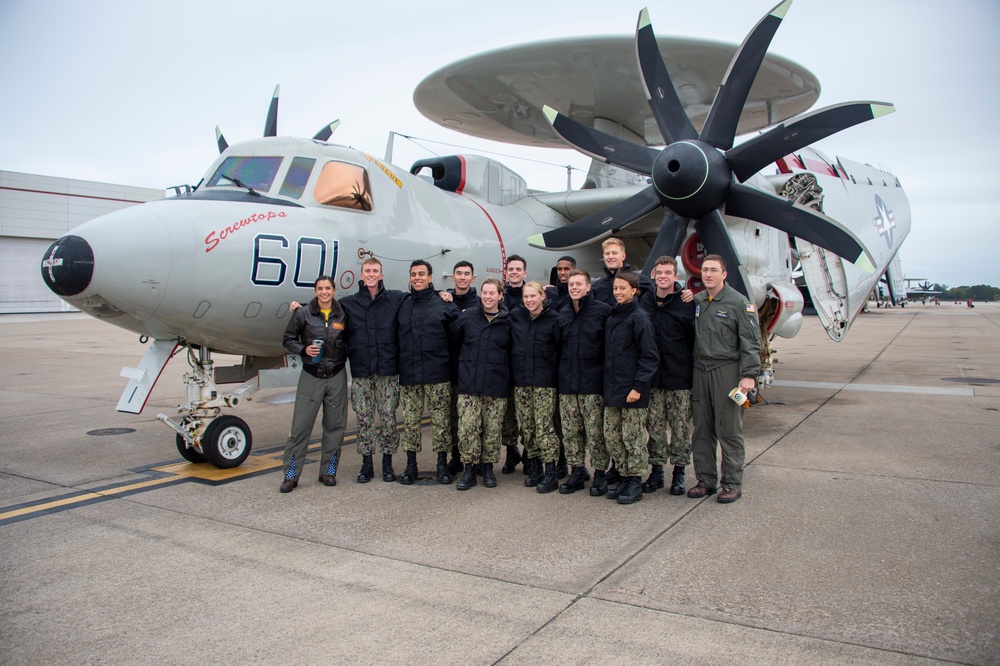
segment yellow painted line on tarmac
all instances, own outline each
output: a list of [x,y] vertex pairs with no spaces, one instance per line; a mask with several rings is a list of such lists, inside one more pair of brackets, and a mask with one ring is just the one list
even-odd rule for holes
[[65,506],[116,495],[176,481],[176,478],[157,478],[113,488],[97,491],[93,491],[74,496],[10,511],[0,513],[0,521],[33,513],[41,513]]
[[[153,471],[170,474],[181,477],[194,478],[210,481],[224,481],[271,469],[282,467],[282,456],[250,456],[243,464],[236,468],[224,469],[217,468],[209,463],[199,463],[181,462],[152,468]],[[309,448],[320,448],[317,446]]]
[[[0,525],[6,521],[32,515],[43,515],[52,511],[109,498],[126,493],[144,490],[189,479],[194,479],[212,482],[223,482],[255,474],[282,467],[283,452],[273,452],[262,455],[252,455],[239,467],[228,469],[219,469],[208,463],[180,462],[149,468],[148,471],[169,475],[134,483],[98,490],[86,491],[79,494],[50,501],[0,512]],[[321,441],[309,445],[307,452],[312,453],[321,449]],[[344,436],[344,444],[356,442],[356,433]],[[422,418],[420,427],[426,427],[430,422],[430,418]],[[402,425],[397,423],[397,429],[402,429]]]

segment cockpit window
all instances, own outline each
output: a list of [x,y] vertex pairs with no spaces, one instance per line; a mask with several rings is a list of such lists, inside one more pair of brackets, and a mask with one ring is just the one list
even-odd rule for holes
[[317,202],[324,205],[336,206],[366,211],[371,211],[373,207],[370,183],[367,173],[361,166],[339,162],[328,162],[324,166],[314,189],[314,195]]
[[279,191],[279,196],[285,196],[297,199],[300,198],[309,179],[311,172],[316,161],[314,158],[294,157],[292,161],[284,180]]
[[282,157],[263,157],[259,156],[247,157],[227,157],[205,186],[210,187],[240,187],[233,180],[237,180],[244,186],[248,186],[256,191],[265,192],[269,190],[282,161]]

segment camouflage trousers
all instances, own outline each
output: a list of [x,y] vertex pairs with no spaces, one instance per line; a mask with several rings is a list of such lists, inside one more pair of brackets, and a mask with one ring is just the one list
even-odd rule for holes
[[516,415],[520,428],[520,436],[528,457],[539,457],[542,462],[556,462],[559,457],[559,441],[556,435],[554,418],[556,410],[557,392],[555,388],[524,386],[519,386],[514,389]]
[[513,392],[511,392],[506,401],[501,428],[502,445],[507,446],[518,446],[519,431],[516,417],[515,402]]
[[585,467],[585,455],[589,451],[592,464],[595,470],[607,470],[610,464],[610,456],[605,445],[603,416],[604,408],[603,396],[598,394],[586,395],[567,394],[559,396],[559,407],[561,416],[563,441],[568,464],[572,467]]
[[449,451],[451,447],[450,418],[451,386],[450,381],[436,384],[420,384],[400,387],[400,402],[403,408],[403,427],[401,441],[403,450],[420,452],[422,448],[420,431],[425,399],[431,422],[432,448],[435,452]]
[[645,427],[648,409],[644,408],[623,408],[604,406],[604,433],[606,446],[621,475],[626,476],[641,476],[645,474],[648,464],[648,454],[646,444],[648,436]]
[[666,465],[683,466],[691,463],[691,442],[692,406],[690,390],[667,390],[654,388],[651,393],[646,424],[649,436],[648,444],[649,462],[654,465]]
[[398,376],[372,376],[352,379],[351,405],[356,416],[357,424],[356,448],[359,455],[368,456],[375,454],[376,443],[381,454],[395,454],[399,445],[399,435],[396,425],[396,409],[399,403],[399,393]]
[[508,402],[507,398],[464,394],[459,394],[458,401],[459,425],[459,448],[462,462],[476,464],[481,463],[494,464],[499,462],[501,443],[502,423]]

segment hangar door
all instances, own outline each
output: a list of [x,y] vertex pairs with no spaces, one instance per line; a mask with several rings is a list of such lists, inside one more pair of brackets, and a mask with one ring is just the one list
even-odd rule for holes
[[43,255],[54,240],[13,237],[0,237],[0,314],[75,311],[61,300],[46,287],[40,273],[40,268]]

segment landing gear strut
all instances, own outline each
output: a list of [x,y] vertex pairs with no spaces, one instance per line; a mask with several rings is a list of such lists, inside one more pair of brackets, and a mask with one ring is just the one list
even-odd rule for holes
[[220,415],[223,407],[236,407],[243,398],[247,398],[258,389],[256,379],[248,381],[230,393],[220,394],[214,379],[214,369],[210,350],[203,347],[199,348],[196,357],[193,349],[188,347],[188,360],[191,370],[184,375],[183,380],[186,386],[187,404],[179,406],[177,410],[181,417],[178,422],[161,413],[156,417],[177,432],[176,441],[178,452],[189,462],[208,462],[219,468],[232,468],[241,465],[250,454],[252,443],[251,430],[244,420],[232,415]]

